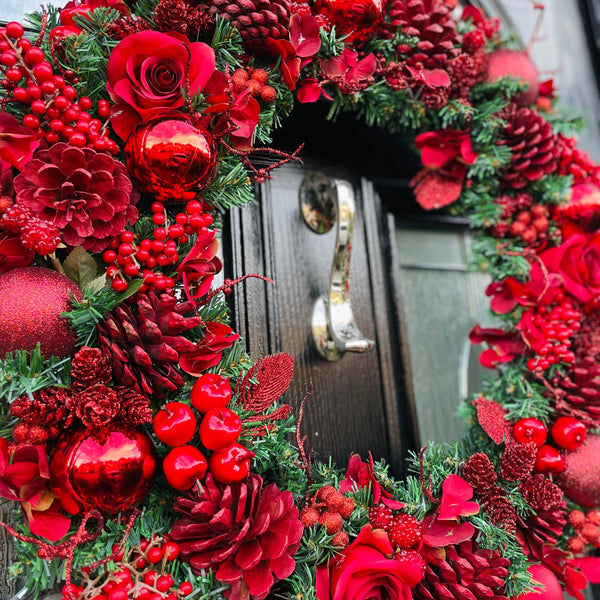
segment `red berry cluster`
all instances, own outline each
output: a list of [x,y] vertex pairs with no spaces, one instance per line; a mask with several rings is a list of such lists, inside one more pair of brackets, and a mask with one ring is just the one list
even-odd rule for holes
[[[562,454],[556,447],[545,443],[548,432],[544,423],[537,419],[529,417],[518,420],[513,427],[513,436],[518,443],[524,444],[532,442],[538,447],[534,470],[543,473],[557,473],[564,470],[564,460]],[[585,425],[580,421],[572,417],[559,417],[554,423],[550,430],[554,443],[563,450],[572,451],[577,449],[584,443],[587,431]]]
[[388,532],[389,537],[392,547],[402,550],[413,550],[419,545],[423,537],[423,530],[421,522],[413,516],[406,513],[395,511],[382,504],[370,507],[369,512],[369,521],[373,527],[383,529]]
[[580,553],[584,551],[586,545],[590,544],[597,548],[600,547],[600,512],[597,510],[588,511],[586,515],[581,510],[574,510],[569,513],[568,519],[569,523],[575,531],[575,535],[568,539],[568,546],[571,551],[575,553]]
[[139,545],[127,550],[116,545],[112,548],[115,568],[109,572],[92,577],[87,569],[83,568],[84,580],[80,586],[72,584],[63,586],[61,600],[126,600],[130,599],[141,600],[180,600],[193,592],[193,585],[187,580],[176,586],[173,576],[167,571],[167,566],[178,558],[180,550],[179,545],[165,536],[154,536],[152,540],[142,539]]
[[568,138],[559,133],[560,153],[558,173],[562,175],[572,175],[577,183],[586,180],[590,180],[597,185],[600,185],[600,166],[593,162],[589,155],[577,148],[577,142],[575,138]]
[[190,235],[205,231],[213,222],[212,215],[203,212],[203,203],[195,200],[187,202],[185,212],[177,213],[174,223],[168,225],[165,207],[161,202],[154,202],[151,207],[153,213],[152,220],[157,227],[153,230],[152,239],[146,238],[136,244],[134,234],[126,230],[110,244],[108,249],[102,254],[103,261],[108,265],[106,272],[107,277],[112,280],[111,285],[115,291],[120,292],[127,290],[129,280],[141,275],[145,281],[139,291],[144,292],[153,289],[159,293],[174,287],[174,280],[155,269],[177,264],[179,260],[178,244],[187,244]]
[[349,539],[347,533],[342,530],[343,526],[343,520],[349,518],[352,514],[354,510],[354,501],[350,498],[345,496],[336,490],[333,486],[325,485],[320,488],[301,512],[300,519],[304,527],[311,527],[315,525],[320,525],[326,528],[327,534],[333,536],[330,543],[336,547],[343,548],[348,545]]
[[496,18],[491,19],[484,19],[474,25],[476,28],[464,34],[463,39],[463,49],[470,54],[474,54],[485,47],[487,40],[491,38],[497,34],[500,28],[500,20]]
[[252,96],[259,98],[266,104],[272,103],[278,95],[274,87],[267,85],[269,74],[265,69],[256,69],[250,68],[246,69],[238,68],[233,72],[232,79],[235,90],[238,94],[249,88]]
[[50,222],[34,216],[34,212],[29,209],[13,203],[9,197],[4,196],[0,198],[0,229],[19,235],[19,239],[23,247],[42,255],[52,254],[61,242],[60,232],[56,226]]
[[541,339],[530,345],[536,356],[527,361],[527,368],[532,371],[545,371],[551,366],[561,362],[571,364],[575,361],[575,355],[570,349],[572,342],[571,338],[581,329],[581,312],[575,308],[570,300],[563,300],[552,308],[542,305],[529,309],[522,318],[522,322],[528,316],[532,316],[533,325],[539,330]]
[[203,415],[198,432],[200,440],[205,449],[211,452],[208,461],[200,450],[189,443],[197,432],[197,418],[192,408],[181,402],[168,402],[154,417],[153,425],[155,434],[165,444],[173,447],[163,460],[163,470],[169,484],[176,489],[182,491],[188,490],[209,471],[218,482],[229,484],[242,480],[250,472],[250,459],[255,455],[238,442],[242,429],[242,421],[236,413],[226,407],[232,397],[232,390],[228,380],[220,375],[208,373],[199,377],[192,388],[191,397],[192,406]]
[[520,193],[513,197],[506,195],[501,196],[494,201],[502,207],[501,220],[491,231],[492,235],[499,238],[508,237],[520,238],[528,245],[537,245],[546,240],[549,227],[550,212],[547,206],[540,204],[535,204],[532,196],[527,193]]
[[0,32],[0,71],[2,75],[0,85],[8,91],[7,98],[29,106],[29,113],[24,116],[22,124],[35,131],[51,145],[62,140],[79,147],[89,146],[98,151],[109,151],[112,155],[118,152],[118,145],[108,137],[108,132],[101,119],[106,120],[110,114],[110,107],[107,100],[98,100],[96,111],[100,118],[93,118],[89,111],[93,109],[93,103],[90,98],[82,97],[78,99],[76,89],[68,84],[62,76],[55,74],[52,65],[46,58],[44,51],[23,37],[24,31],[23,26],[17,22],[10,22]]

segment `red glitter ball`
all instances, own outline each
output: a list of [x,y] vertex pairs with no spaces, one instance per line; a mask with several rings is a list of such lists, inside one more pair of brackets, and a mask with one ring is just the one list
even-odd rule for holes
[[519,106],[529,106],[534,103],[537,98],[539,89],[538,74],[536,67],[526,53],[520,51],[505,49],[493,51],[489,56],[487,79],[489,81],[495,81],[503,77],[509,76],[520,80],[528,85],[528,88],[513,99]]
[[335,27],[337,35],[349,35],[345,42],[361,44],[367,41],[374,34],[375,28],[382,15],[384,2],[380,0],[316,0],[314,4],[314,10],[317,14],[326,16]]
[[600,461],[600,435],[588,435],[585,444],[573,452],[567,452],[564,457],[565,470],[555,478],[555,483],[561,488],[568,499],[586,508],[594,508],[600,506],[600,479],[597,466]]
[[74,353],[75,335],[68,320],[61,317],[61,312],[71,310],[71,295],[80,301],[82,297],[81,292],[76,284],[63,275],[50,269],[35,267],[28,267],[12,270],[0,276],[0,357],[16,350],[32,351],[40,341],[42,356],[47,357],[51,356],[68,357]]

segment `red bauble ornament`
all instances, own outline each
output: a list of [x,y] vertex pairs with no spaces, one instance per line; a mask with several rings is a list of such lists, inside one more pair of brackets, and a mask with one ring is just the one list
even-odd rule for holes
[[538,96],[539,88],[538,73],[535,66],[527,54],[524,52],[513,50],[503,49],[492,52],[489,57],[487,80],[492,81],[508,76],[523,80],[529,87],[512,100],[521,106],[530,106],[535,102]]
[[5,354],[17,350],[32,351],[40,341],[42,356],[47,357],[53,356],[64,357],[71,356],[74,352],[76,337],[68,320],[60,316],[62,312],[71,310],[71,295],[80,301],[82,297],[81,292],[76,284],[63,275],[51,269],[35,267],[27,267],[12,270],[0,276],[0,357],[4,358]]
[[217,374],[207,373],[200,376],[193,385],[191,393],[191,402],[194,408],[203,414],[214,408],[227,406],[232,396],[232,389],[228,379]]
[[50,467],[53,479],[53,485],[65,489],[84,510],[97,509],[106,514],[113,514],[131,509],[146,496],[152,483],[156,464],[154,447],[150,437],[144,431],[124,424],[112,423],[92,429],[80,428],[70,431],[61,437],[51,459]]
[[125,163],[130,174],[142,190],[152,193],[159,199],[189,200],[194,198],[196,192],[206,186],[210,181],[215,171],[217,162],[217,145],[212,135],[202,124],[198,118],[181,113],[167,113],[155,117],[139,124],[128,138],[125,147]]
[[543,585],[544,589],[537,587],[535,591],[519,595],[515,600],[563,600],[564,597],[561,585],[552,571],[546,567],[540,564],[532,564],[527,569],[536,583]]
[[374,34],[375,28],[383,13],[383,0],[316,0],[313,9],[316,13],[326,16],[335,29],[338,36],[350,34],[345,43],[363,44]]
[[585,443],[577,451],[566,453],[565,458],[565,470],[554,481],[562,489],[568,499],[586,508],[600,507],[600,477],[598,477],[598,465],[600,461],[600,435],[588,435]]

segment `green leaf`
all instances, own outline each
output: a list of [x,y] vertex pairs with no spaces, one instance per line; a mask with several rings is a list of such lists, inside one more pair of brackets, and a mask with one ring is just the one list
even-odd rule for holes
[[100,275],[98,265],[92,256],[81,246],[77,246],[68,255],[63,264],[63,268],[67,277],[76,283],[82,290]]

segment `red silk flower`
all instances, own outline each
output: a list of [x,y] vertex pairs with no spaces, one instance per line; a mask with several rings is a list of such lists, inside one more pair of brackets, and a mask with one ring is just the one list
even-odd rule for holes
[[409,558],[394,553],[387,532],[381,529],[372,529],[370,525],[366,525],[361,530],[356,539],[339,554],[332,558],[328,564],[317,565],[316,578],[316,592],[318,600],[386,600],[392,598],[396,600],[412,600],[411,588],[422,581],[422,569],[423,563],[421,557],[416,553]]
[[198,376],[209,368],[216,365],[220,362],[223,351],[231,346],[240,336],[234,332],[229,326],[216,322],[204,322],[205,333],[204,337],[196,344],[196,348],[192,351],[184,353],[180,355],[179,364],[184,371],[191,375]]
[[115,131],[122,139],[126,138],[137,123],[144,120],[157,111],[177,109],[184,106],[184,98],[182,92],[184,85],[189,87],[189,93],[194,94],[202,90],[209,80],[215,70],[215,58],[213,49],[206,44],[199,42],[190,42],[185,36],[176,34],[171,35],[148,30],[127,36],[115,47],[110,55],[107,67],[107,90],[117,105],[117,110],[111,122]]
[[525,353],[527,348],[520,335],[516,332],[507,332],[501,329],[488,328],[486,329],[477,325],[472,328],[469,337],[472,344],[487,343],[490,347],[482,352],[479,357],[479,361],[481,365],[487,368],[494,368],[500,363],[504,363],[509,362],[516,357]]
[[33,153],[40,145],[41,141],[34,131],[22,125],[18,119],[8,113],[0,112],[0,169],[4,170],[4,167],[8,164],[20,170],[31,160]]

